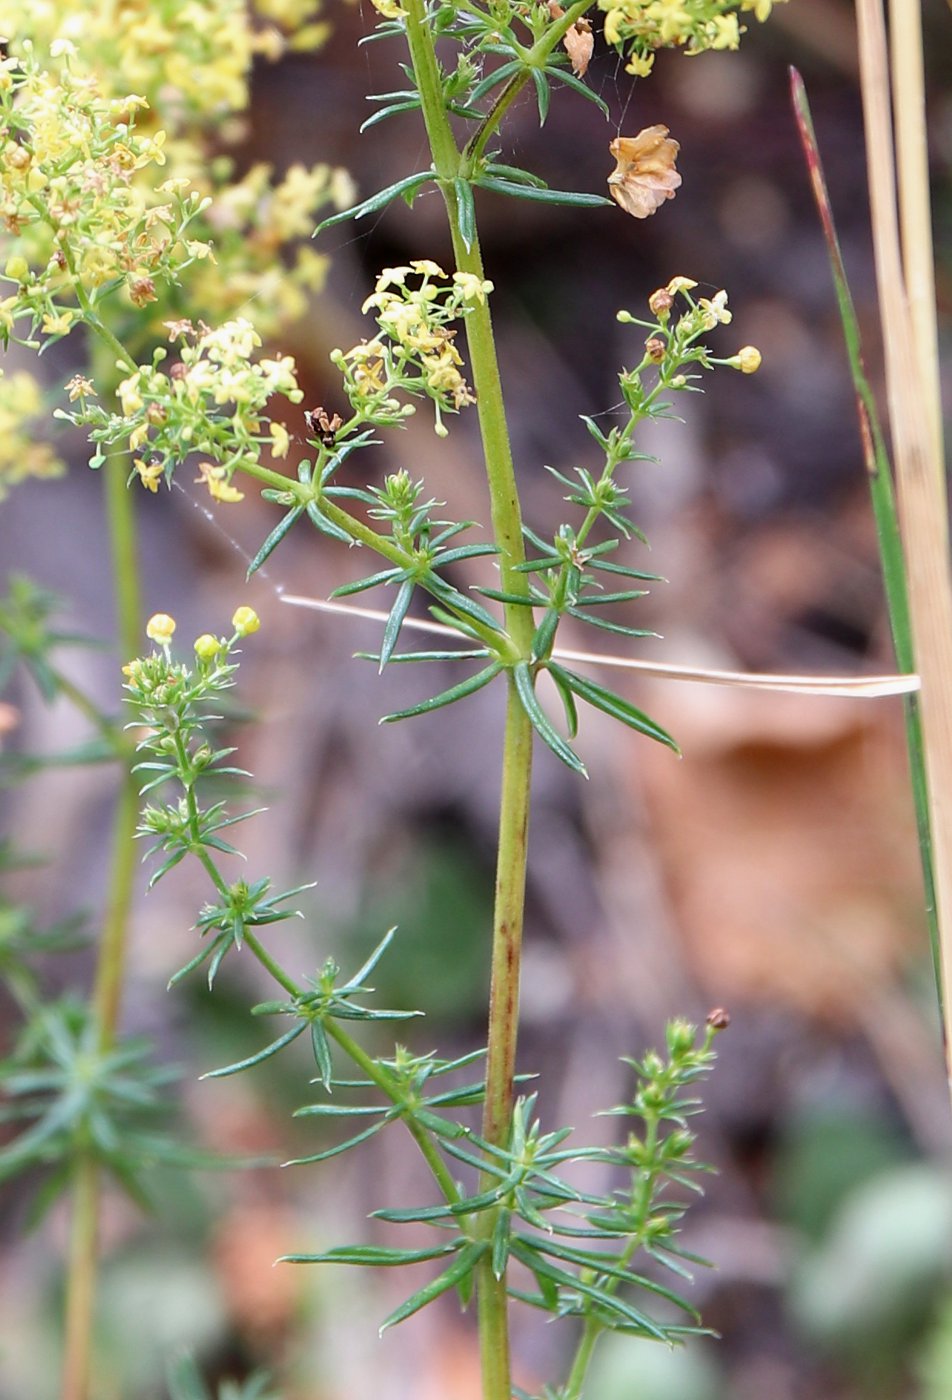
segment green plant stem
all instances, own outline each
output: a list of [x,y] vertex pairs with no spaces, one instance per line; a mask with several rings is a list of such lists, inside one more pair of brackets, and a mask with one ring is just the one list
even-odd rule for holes
[[578,0],[552,24],[526,54],[526,67],[512,76],[506,84],[464,151],[468,170],[474,170],[489,140],[498,128],[507,111],[529,81],[533,70],[542,68],[548,56],[562,40],[570,28],[591,8],[592,0]]
[[91,1323],[94,1310],[99,1204],[99,1175],[97,1163],[86,1155],[77,1164],[74,1177],[69,1247],[67,1262],[65,1343],[61,1394],[63,1400],[87,1400],[92,1346]]
[[[113,822],[111,869],[91,1002],[100,1055],[109,1051],[115,1042],[125,973],[127,936],[136,862],[134,839],[138,816],[138,795],[130,761],[123,767]],[[100,1172],[94,1159],[85,1155],[77,1164],[66,1285],[66,1316],[62,1400],[88,1400],[97,1269]],[[139,642],[140,597],[133,500],[126,488],[125,471],[121,458],[105,466],[106,511],[120,652],[125,658],[136,654]],[[115,338],[101,324],[98,331],[104,350],[93,356],[94,369],[104,383],[112,379],[112,363],[105,358],[105,350],[124,353]]]
[[[493,1145],[504,1145],[509,1135],[518,1027],[518,1010],[533,736],[531,726],[510,677],[507,699],[493,928],[487,1071],[482,1135]],[[495,541],[498,546],[502,590],[528,598],[528,578],[515,567],[525,559],[520,508],[489,306],[478,302],[466,320],[466,333],[482,439]],[[467,245],[461,233],[456,185],[462,162],[446,113],[432,35],[427,26],[423,0],[407,0],[407,36],[436,173],[447,209],[457,270],[484,279],[485,275],[477,236]],[[506,1277],[495,1278],[489,1250],[476,1266],[483,1400],[512,1400]],[[534,627],[531,608],[506,604],[506,628],[521,656],[530,659]],[[479,1223],[484,1238],[491,1238],[496,1212],[486,1211]]]
[[[413,1118],[406,1117],[404,1121],[419,1148],[447,1203],[456,1205],[461,1198],[458,1188],[427,1130]],[[350,1059],[393,1101],[397,1101],[389,1076],[382,1070],[376,1061],[333,1020],[329,1020],[325,1024],[326,1030]],[[461,1218],[460,1223],[465,1229],[466,1220]]]
[[[389,1076],[368,1053],[341,1028],[331,1017],[323,1023],[327,1032],[343,1051],[392,1102],[399,1102],[399,1097]],[[447,1168],[425,1128],[410,1117],[405,1122],[448,1203],[457,1203],[460,1199],[460,1194]],[[303,991],[266,949],[255,935],[246,929],[244,936],[245,944],[276,982],[293,998],[299,997]]]
[[[644,1241],[648,1219],[661,1166],[655,1158],[659,1143],[660,1118],[656,1114],[645,1117],[644,1156],[649,1165],[642,1170],[634,1197],[636,1204],[637,1224],[618,1260],[619,1267],[626,1267]],[[597,1342],[605,1328],[590,1315],[585,1322],[564,1389],[564,1400],[581,1400],[584,1384]],[[618,1277],[609,1277],[600,1284],[606,1292],[614,1293],[620,1285]]]

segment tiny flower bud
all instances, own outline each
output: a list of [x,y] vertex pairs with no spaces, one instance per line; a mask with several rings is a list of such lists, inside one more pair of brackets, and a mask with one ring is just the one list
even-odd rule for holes
[[260,627],[260,620],[254,610],[247,606],[242,606],[237,609],[232,618],[232,625],[239,636],[246,636],[257,632]]
[[706,1019],[709,1026],[718,1031],[725,1029],[730,1025],[730,1016],[727,1010],[719,1007],[712,1010],[708,1015]]
[[206,633],[198,637],[194,644],[194,649],[199,658],[204,661],[210,661],[217,655],[221,647],[221,641],[210,634]]
[[761,352],[755,346],[745,346],[731,359],[730,363],[744,374],[752,374],[758,370],[762,362]]
[[621,310],[616,313],[616,319],[619,323],[626,324],[632,323],[634,319],[630,312],[625,310]]
[[175,620],[167,614],[157,613],[150,618],[146,627],[146,633],[150,640],[163,647],[168,647],[176,628]]
[[660,288],[651,294],[648,300],[648,305],[651,312],[659,321],[667,320],[674,302],[674,298],[669,288]]
[[645,348],[648,358],[654,363],[661,363],[665,357],[666,349],[664,341],[656,337],[651,337],[646,341]]
[[669,1023],[667,1030],[667,1040],[669,1052],[673,1057],[683,1056],[694,1048],[695,1029],[690,1023],[682,1019],[678,1018]]
[[29,265],[26,259],[18,254],[8,259],[5,266],[5,276],[20,283],[26,282],[29,277]]

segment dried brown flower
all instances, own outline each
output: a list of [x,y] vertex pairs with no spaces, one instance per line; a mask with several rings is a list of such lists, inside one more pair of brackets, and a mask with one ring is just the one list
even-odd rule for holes
[[635,137],[617,137],[608,147],[618,166],[608,179],[609,189],[612,196],[625,211],[637,218],[644,218],[654,213],[666,199],[672,199],[682,180],[674,167],[680,144],[669,137],[668,127],[657,125],[641,130]]

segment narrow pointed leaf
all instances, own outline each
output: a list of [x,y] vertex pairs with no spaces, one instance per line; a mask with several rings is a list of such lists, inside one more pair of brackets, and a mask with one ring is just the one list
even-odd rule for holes
[[267,559],[281,540],[286,536],[305,510],[303,503],[288,512],[269,534],[248,566],[246,578],[250,578]]
[[557,672],[561,680],[577,695],[588,703],[617,719],[636,731],[665,745],[680,755],[680,749],[673,737],[642,712],[631,705],[621,697],[583,676],[550,662],[548,668],[553,674]]
[[454,1254],[466,1243],[466,1236],[459,1236],[454,1240],[431,1248],[412,1250],[371,1246],[343,1246],[315,1254],[293,1254],[282,1256],[279,1262],[300,1263],[333,1263],[375,1267],[392,1267],[421,1262]]
[[628,602],[648,595],[647,590],[628,590],[620,592],[588,595],[577,599],[577,607],[584,608]]
[[282,1165],[290,1166],[311,1164],[327,1160],[344,1152],[373,1136],[383,1128],[389,1120],[385,1119],[374,1124],[366,1130],[336,1146],[319,1153],[290,1160]]
[[506,1271],[509,1256],[511,1221],[511,1212],[503,1207],[499,1212],[493,1231],[492,1242],[492,1269],[494,1277],[498,1280],[502,1279]]
[[481,187],[501,195],[546,203],[578,207],[591,207],[610,206],[614,201],[599,195],[577,192],[569,192],[518,184],[508,181],[484,176],[475,182]]
[[544,605],[546,598],[539,595],[537,590],[530,595],[522,595],[486,587],[478,587],[477,591],[483,596],[502,603],[517,606],[535,607]]
[[500,662],[494,662],[490,666],[432,698],[401,711],[391,713],[383,717],[379,723],[389,723],[423,714],[453,703],[481,689],[495,678],[503,668]]
[[371,953],[365,962],[341,990],[346,991],[364,987],[366,980],[372,973],[390,946],[396,934],[396,926],[392,926],[387,932]]
[[660,635],[650,629],[634,628],[611,622],[605,619],[585,613],[580,607],[571,606],[566,610],[570,615],[587,624],[615,634],[638,638],[651,637],[656,638]]
[[600,560],[590,562],[588,566],[601,572],[607,572],[639,580],[665,582],[665,577],[658,574],[635,569],[612,562]]
[[421,104],[419,98],[413,100],[392,104],[378,111],[363,122],[359,128],[360,134],[377,124],[396,114],[407,111],[419,109]]
[[544,125],[548,114],[550,101],[550,91],[545,73],[536,68],[532,68],[532,77],[536,91],[540,127]]
[[251,1056],[222,1068],[204,1074],[199,1078],[208,1079],[225,1077],[241,1072],[270,1058],[299,1037],[306,1028],[306,1023],[301,1022],[262,1050]]
[[595,103],[607,119],[609,115],[609,109],[606,103],[591,88],[572,73],[559,68],[550,68],[548,72],[550,77],[568,85],[580,95]]
[[431,616],[437,621],[457,631],[463,636],[471,640],[485,645],[484,639],[480,635],[473,627],[462,619],[438,605],[431,605],[428,609]]
[[476,234],[476,223],[474,199],[470,182],[459,176],[454,182],[454,188],[456,193],[459,231],[467,252],[471,250]]
[[504,629],[498,619],[465,594],[461,593],[436,575],[432,574],[427,579],[427,588],[446,605],[457,610],[495,632],[502,633]]
[[489,555],[496,555],[500,552],[497,546],[487,542],[460,546],[452,550],[446,550],[440,553],[435,561],[440,568],[463,559]]
[[470,91],[470,102],[478,102],[490,91],[518,71],[520,67],[519,61],[514,60],[495,69]]
[[538,660],[546,660],[549,656],[553,647],[561,616],[557,608],[551,607],[545,613],[534,634],[532,641],[532,648],[533,656]]
[[316,502],[312,501],[307,505],[306,510],[308,517],[316,528],[325,535],[349,546],[352,542],[350,537],[345,531],[325,517],[319,508]]
[[323,220],[314,231],[314,237],[331,227],[349,220],[357,220],[383,209],[397,198],[411,196],[425,183],[434,179],[433,172],[429,171],[414,174],[394,183],[361,203]]
[[310,1036],[315,1062],[319,1072],[319,1081],[327,1092],[331,1092],[332,1068],[332,1062],[329,1044],[323,1024],[319,1021],[313,1021],[310,1028]]
[[453,1264],[436,1279],[413,1295],[385,1319],[380,1329],[381,1333],[411,1316],[448,1290],[458,1285],[475,1267],[479,1259],[486,1250],[488,1243],[481,1241],[470,1244],[461,1250]]
[[530,671],[527,663],[519,662],[514,669],[514,679],[521,704],[534,728],[542,739],[561,761],[574,771],[580,773],[584,778],[588,776],[583,762],[569,745],[554,729],[541,707],[535,694]]
[[546,183],[541,177],[520,168],[497,162],[491,162],[485,169],[488,175],[510,181],[519,184],[524,184],[533,186],[537,188],[546,188]]
[[413,592],[414,584],[412,580],[404,579],[399,588],[385,626],[381,647],[379,668],[381,672],[392,654],[397,642],[403,622],[409,610]]
[[[426,651],[392,654],[389,664],[398,664],[402,662],[425,662],[456,661],[472,659],[485,659],[491,654],[486,647],[478,649],[439,651]],[[379,653],[357,652],[354,659],[365,659],[379,663]]]
[[379,572],[361,579],[341,585],[334,589],[329,596],[333,599],[349,596],[396,579],[402,571],[394,567]]
[[563,705],[569,738],[574,739],[578,732],[578,718],[577,707],[571,690],[557,672],[550,667],[549,670]]

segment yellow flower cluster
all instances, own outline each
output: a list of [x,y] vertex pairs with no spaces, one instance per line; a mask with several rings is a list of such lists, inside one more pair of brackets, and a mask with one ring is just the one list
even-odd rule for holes
[[36,421],[46,416],[40,386],[29,373],[20,370],[6,376],[0,370],[0,501],[9,488],[28,478],[49,478],[61,475],[65,468],[49,444],[36,436]]
[[[642,362],[635,370],[623,374],[621,382],[628,402],[633,406],[643,402],[642,371],[653,366],[658,369],[660,381],[665,387],[679,390],[688,388],[697,375],[679,372],[695,363],[707,369],[722,365],[750,374],[755,373],[761,365],[761,352],[754,346],[745,346],[734,355],[725,359],[713,357],[699,339],[720,325],[729,325],[734,317],[727,305],[728,295],[725,290],[716,291],[713,296],[694,299],[692,293],[697,284],[695,280],[677,275],[648,297],[648,307],[655,320],[654,324],[641,320],[625,310],[617,312],[617,320],[622,323],[642,326],[649,331]],[[678,317],[672,318],[679,299],[687,306]]]
[[740,19],[741,14],[752,13],[759,22],[767,19],[776,0],[598,0],[598,8],[605,12],[604,33],[609,44],[628,56],[627,71],[637,76],[647,76],[652,69],[656,50],[669,47],[681,48],[691,55],[710,50],[737,49],[745,28]]
[[[87,0],[33,0],[26,12],[21,0],[0,0],[0,33],[11,37],[11,52],[22,52],[16,41],[27,35],[44,59],[61,57],[64,43],[70,45],[74,72],[97,76],[106,96],[120,97],[133,90],[161,108],[165,120],[217,117],[247,108],[251,67],[257,54],[275,59],[287,49],[315,49],[326,36],[326,26],[315,22],[321,0],[259,0],[252,9],[244,0],[123,0],[119,3],[90,5]],[[265,24],[256,21],[255,10]]]
[[[318,46],[327,27],[316,19],[323,0],[123,0],[94,7],[81,0],[34,0],[27,14],[19,0],[0,0],[0,33],[11,37],[0,63],[0,226],[8,235],[0,252],[0,340],[20,339],[31,345],[68,334],[82,319],[85,298],[121,341],[163,338],[162,324],[185,304],[197,321],[229,322],[251,306],[259,334],[272,337],[306,313],[311,296],[323,286],[327,260],[315,252],[308,239],[324,205],[342,208],[354,202],[354,190],[346,171],[296,165],[278,179],[262,164],[235,181],[233,161],[220,148],[240,134],[254,59]],[[140,458],[135,468],[148,488],[156,490],[166,465]],[[209,489],[231,490],[214,463]],[[161,110],[161,131],[152,108]]]
[[215,248],[215,260],[193,265],[182,280],[189,304],[200,307],[206,320],[228,319],[247,306],[253,306],[256,326],[263,335],[271,335],[305,314],[309,296],[323,287],[328,262],[307,240],[289,258],[285,246],[301,239],[309,240],[322,208],[329,203],[339,210],[353,204],[356,192],[348,172],[322,164],[309,168],[294,164],[280,181],[274,182],[270,166],[256,163],[238,182],[222,185],[208,179],[204,171],[196,171],[192,183],[209,201],[203,221]]
[[412,405],[402,405],[393,395],[398,390],[434,401],[437,435],[446,436],[442,412],[454,412],[476,400],[461,373],[462,360],[454,344],[456,330],[451,326],[477,302],[484,302],[494,285],[471,274],[456,272],[451,278],[431,260],[414,260],[410,265],[384,269],[361,310],[375,312],[380,335],[345,352],[336,349],[331,357],[344,374],[346,392],[354,408],[366,422],[395,422],[413,412]]
[[228,502],[241,499],[241,493],[230,484],[236,468],[254,468],[266,446],[273,456],[287,435],[281,424],[272,423],[264,408],[276,394],[297,405],[304,395],[297,383],[294,358],[285,356],[255,358],[262,340],[250,322],[238,318],[215,329],[196,329],[187,320],[169,324],[170,339],[178,344],[179,359],[166,371],[167,350],[156,349],[151,364],[139,366],[121,381],[117,390],[120,413],[112,413],[88,400],[88,381],[77,412],[59,414],[73,423],[90,427],[90,439],[101,446],[92,464],[102,461],[102,445],[117,444],[133,455],[133,470],[147,489],[155,493],[161,480],[170,479],[177,465],[192,453],[203,455],[199,477],[215,500]]
[[92,79],[76,77],[66,65],[56,77],[40,68],[27,45],[23,60],[0,60],[0,220],[12,239],[2,277],[16,288],[0,300],[0,333],[8,340],[18,320],[28,320],[31,334],[54,338],[66,335],[81,315],[77,303],[82,297],[92,302],[121,285],[132,304],[141,307],[157,298],[157,283],[171,278],[189,263],[210,253],[206,241],[187,237],[188,226],[203,207],[199,195],[165,183],[156,189],[135,179],[136,173],[164,165],[164,132],[139,133],[136,119],[146,103],[140,97],[106,98]]

